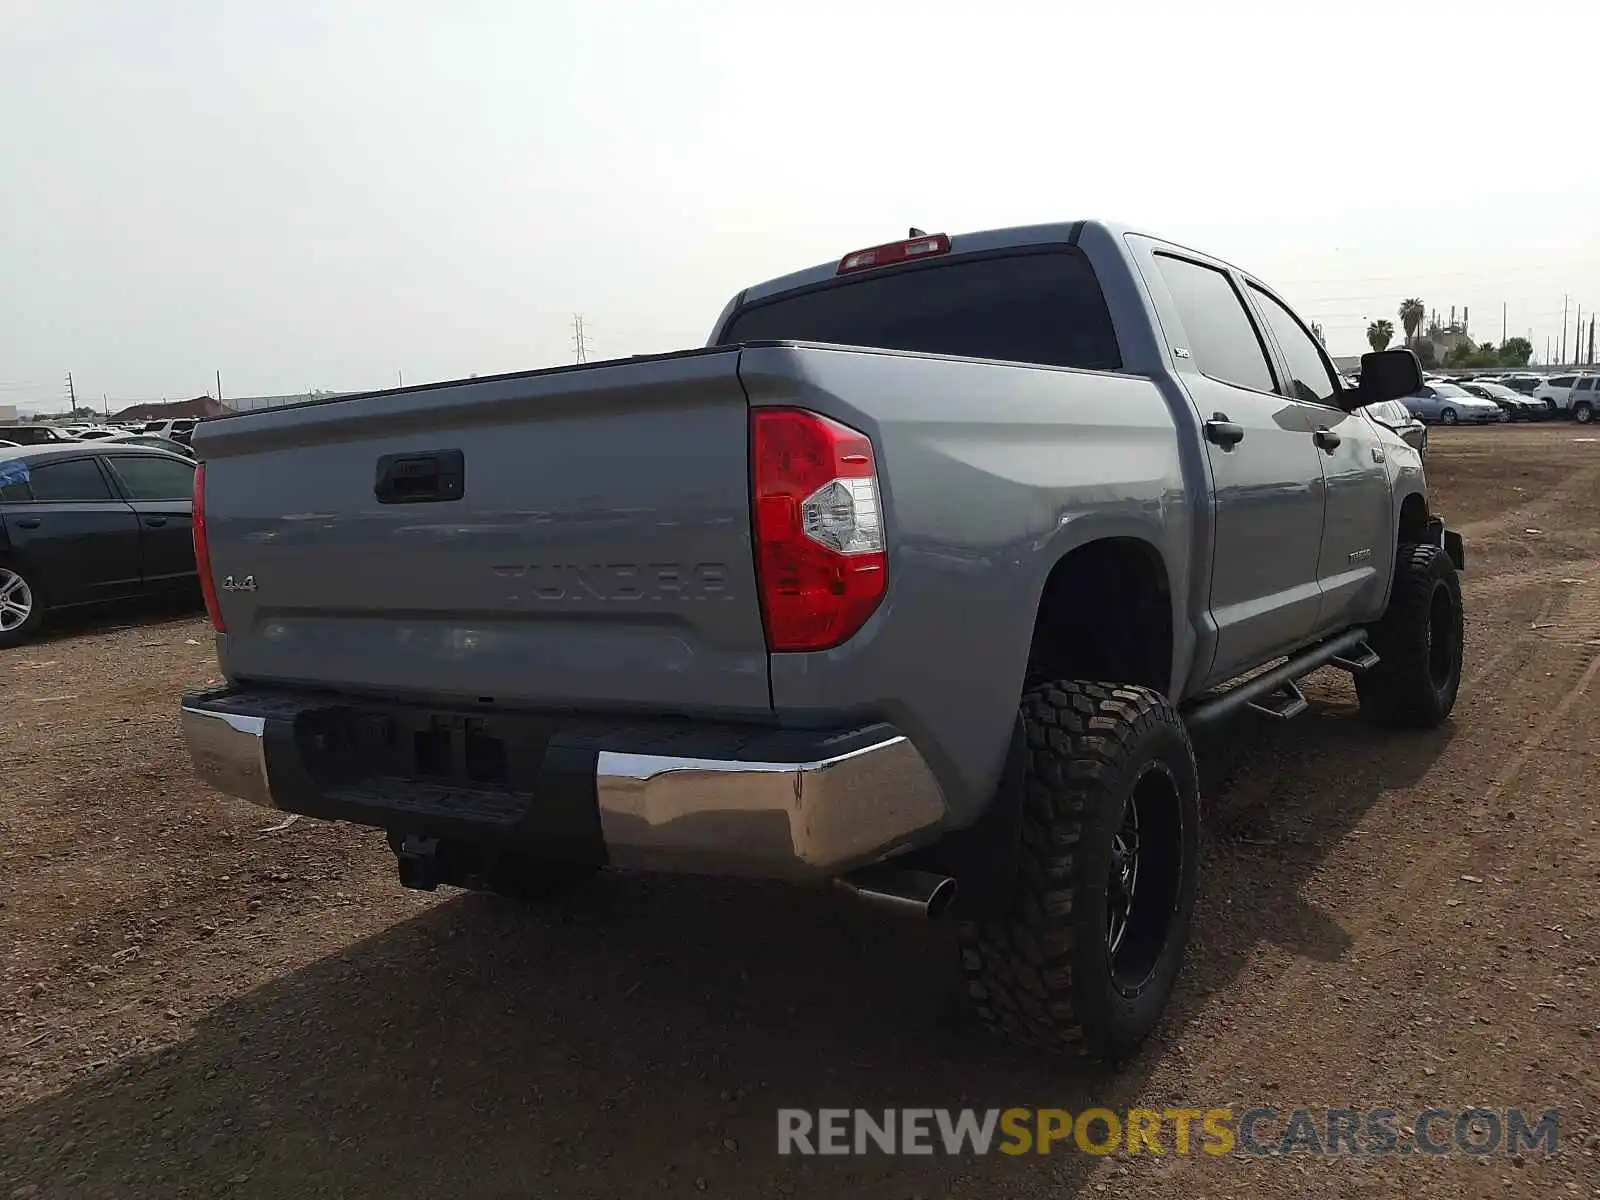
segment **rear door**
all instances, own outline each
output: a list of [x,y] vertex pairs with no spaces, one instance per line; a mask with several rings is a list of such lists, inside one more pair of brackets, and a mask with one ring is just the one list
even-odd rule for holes
[[1380,436],[1362,415],[1344,412],[1338,405],[1341,390],[1336,373],[1315,338],[1289,307],[1253,279],[1246,289],[1277,348],[1282,363],[1279,391],[1306,405],[1313,426],[1312,441],[1319,454],[1323,489],[1323,519],[1317,572],[1321,596],[1315,628],[1318,633],[1331,633],[1381,613],[1392,568],[1395,522],[1386,460]]
[[139,524],[132,508],[118,497],[93,455],[25,463],[26,480],[14,480],[15,469],[7,476],[14,479],[0,495],[0,516],[13,552],[36,573],[39,586],[51,607],[103,600],[135,593],[139,590]]
[[1210,612],[1216,627],[1216,651],[1205,685],[1223,681],[1296,647],[1310,637],[1321,604],[1317,573],[1323,517],[1322,468],[1313,438],[1312,406],[1279,393],[1265,340],[1244,301],[1238,280],[1222,265],[1177,249],[1151,248],[1145,271],[1176,369],[1204,425],[1215,500]]
[[191,515],[195,464],[160,454],[123,453],[108,453],[106,459],[122,493],[139,518],[140,575],[146,587],[163,587],[187,582],[195,576],[195,561],[192,538]]

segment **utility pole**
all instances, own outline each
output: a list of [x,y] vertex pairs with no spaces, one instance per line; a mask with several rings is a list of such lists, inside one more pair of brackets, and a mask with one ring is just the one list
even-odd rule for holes
[[66,379],[69,390],[69,402],[71,409],[75,411],[77,406],[76,403],[74,383],[71,371],[68,371]]
[[222,387],[220,377],[220,368],[216,372],[216,399],[219,406],[222,404],[223,398]]
[[1566,361],[1566,343],[1569,297],[1564,294],[1563,305],[1563,325],[1560,344],[1561,362],[1563,366]]
[[1577,306],[1577,318],[1575,323],[1573,339],[1573,362],[1575,363],[1582,358],[1582,348],[1583,326],[1580,302]]
[[1595,358],[1595,317],[1591,315],[1588,340],[1587,365],[1594,366]]
[[1507,338],[1507,306],[1505,301],[1502,302],[1502,334],[1501,345],[1503,346]]
[[107,394],[103,392],[103,411],[105,419],[109,422],[109,403]]
[[584,326],[584,320],[582,314],[575,314],[572,323],[573,333],[572,338],[576,356],[576,362],[581,363],[587,362],[587,346],[588,340]]
[[404,388],[403,375],[403,370],[397,368],[397,378],[399,387]]

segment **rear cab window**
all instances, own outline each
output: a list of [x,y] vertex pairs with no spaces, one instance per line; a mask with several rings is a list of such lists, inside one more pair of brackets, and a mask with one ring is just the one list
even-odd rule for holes
[[777,340],[814,342],[1096,370],[1117,370],[1123,365],[1107,306],[1091,265],[1080,250],[1065,246],[953,257],[845,277],[756,302],[736,313],[719,338],[718,345]]

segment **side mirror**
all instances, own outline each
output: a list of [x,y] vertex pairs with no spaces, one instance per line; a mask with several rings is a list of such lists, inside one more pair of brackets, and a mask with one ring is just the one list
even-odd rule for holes
[[1364,354],[1361,360],[1360,385],[1353,398],[1356,407],[1401,399],[1419,390],[1424,383],[1419,360],[1413,351],[1405,348]]

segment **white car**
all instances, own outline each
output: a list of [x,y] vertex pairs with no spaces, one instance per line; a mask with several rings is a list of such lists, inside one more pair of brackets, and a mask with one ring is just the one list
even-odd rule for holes
[[1596,406],[1600,406],[1600,377],[1593,375],[1566,374],[1549,377],[1534,391],[1534,398],[1543,402],[1560,412],[1567,413],[1582,424],[1594,420]]

